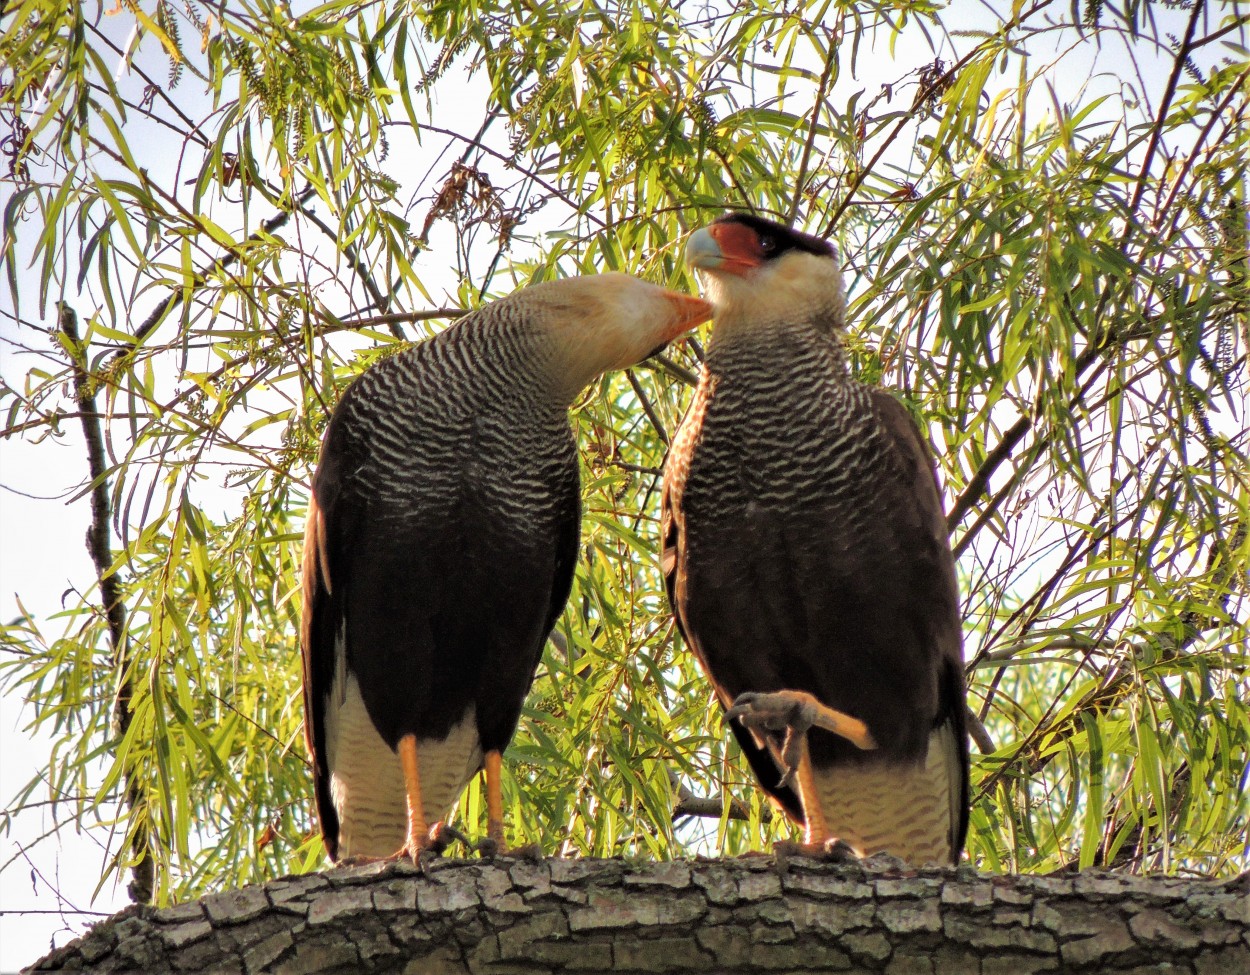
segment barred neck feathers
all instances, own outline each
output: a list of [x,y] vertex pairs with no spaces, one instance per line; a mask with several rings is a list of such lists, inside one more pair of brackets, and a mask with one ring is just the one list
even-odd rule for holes
[[784,258],[763,267],[747,278],[730,274],[704,274],[705,291],[715,310],[714,331],[709,345],[708,364],[714,368],[718,359],[738,356],[748,349],[769,358],[769,345],[811,344],[813,354],[832,355],[838,378],[849,378],[845,355],[836,331],[843,328],[846,302],[841,271],[835,260],[805,253],[789,252]]
[[[777,503],[860,472],[882,461],[869,389],[852,379],[838,331],[844,326],[845,303],[840,267],[831,258],[791,251],[745,275],[706,272],[703,276],[716,316],[700,390],[708,413],[700,416],[712,425],[702,449],[713,454],[721,447],[737,452],[738,462],[724,464],[758,500]],[[738,484],[720,489],[737,490]]]
[[531,311],[522,300],[506,299],[490,305],[463,320],[423,345],[412,350],[412,362],[434,367],[438,385],[446,384],[450,388],[430,390],[437,396],[450,402],[454,396],[468,408],[479,411],[490,402],[562,409],[567,405],[552,396],[545,366],[549,344],[542,329],[534,325]]
[[711,317],[711,306],[700,299],[671,292],[623,273],[611,273],[558,280],[528,287],[484,310],[483,316],[498,308],[511,342],[525,347],[530,357],[527,363],[531,377],[553,402],[568,407],[586,385],[606,371],[625,368],[639,362],[693,326]]
[[745,490],[745,498],[778,505],[815,492],[825,497],[832,486],[860,478],[884,461],[870,390],[850,377],[840,345],[829,330],[815,331],[809,323],[781,323],[737,336],[710,351],[696,400],[698,410],[693,421],[702,429],[701,450],[710,470],[719,470],[732,482],[718,485],[715,492],[729,498]]
[[[436,492],[458,481],[477,459],[527,455],[536,468],[567,452],[569,439],[566,406],[552,402],[547,384],[536,364],[545,343],[519,320],[515,309],[499,301],[462,320],[440,334],[366,371],[349,390],[332,422],[344,427],[360,454],[371,459],[363,476],[376,489],[407,496],[419,483]],[[467,462],[448,463],[448,458],[464,456]],[[344,471],[352,479],[359,472]]]
[[563,451],[567,437],[555,434],[568,429],[567,408],[583,387],[602,371],[632,364],[687,329],[711,316],[711,306],[702,300],[677,294],[620,273],[561,280],[525,288],[472,314],[431,339],[366,372],[353,388],[349,412],[340,422],[358,428],[376,450],[389,450],[397,470],[406,468],[405,460],[414,437],[450,449],[467,428],[490,436],[510,450],[524,452],[517,436],[540,436],[551,451]]

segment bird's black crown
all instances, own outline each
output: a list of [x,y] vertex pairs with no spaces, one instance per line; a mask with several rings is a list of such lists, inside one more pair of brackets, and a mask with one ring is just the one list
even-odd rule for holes
[[799,231],[780,223],[747,212],[728,212],[717,219],[712,224],[737,223],[748,227],[759,235],[768,260],[772,260],[791,250],[796,250],[822,257],[837,259],[837,248],[826,239]]

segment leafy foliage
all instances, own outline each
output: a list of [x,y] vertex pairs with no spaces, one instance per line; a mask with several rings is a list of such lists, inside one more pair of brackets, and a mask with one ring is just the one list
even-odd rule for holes
[[[51,0],[13,2],[0,44],[7,167],[3,252],[15,347],[50,334],[22,383],[1,388],[6,437],[58,437],[98,400],[116,547],[112,569],[127,616],[118,642],[91,591],[58,620],[22,619],[4,630],[3,677],[57,740],[47,773],[12,801],[10,813],[49,796],[83,826],[117,819],[116,871],[151,857],[160,900],[319,865],[303,749],[295,640],[299,539],[311,465],[330,409],[352,375],[491,297],[554,275],[621,269],[690,289],[679,255],[683,233],[728,205],[769,211],[838,238],[852,287],[849,343],[858,375],[895,389],[934,439],[960,561],[972,706],[979,718],[970,855],[983,869],[1032,871],[1093,864],[1222,875],[1244,867],[1250,727],[1246,611],[1250,500],[1247,432],[1247,14],[1242,3],[1013,3],[1000,19],[887,0],[676,5],[654,0],[565,3],[332,1],[295,14],[285,3],[126,2],[113,17]],[[668,436],[680,420],[701,348],[694,340],[589,390],[577,408],[587,515],[575,587],[511,748],[505,810],[515,836],[567,854],[668,856],[758,848],[786,830],[763,804],[669,618],[656,565],[657,480]],[[85,321],[82,339],[41,324],[62,300]],[[475,783],[456,812],[470,831],[483,828],[485,803]],[[673,818],[696,796],[719,797],[720,819]],[[76,375],[95,402],[66,395]]]

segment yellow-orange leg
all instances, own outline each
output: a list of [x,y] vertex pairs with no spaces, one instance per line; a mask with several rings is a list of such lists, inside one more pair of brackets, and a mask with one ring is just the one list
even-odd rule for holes
[[804,846],[809,848],[824,847],[825,843],[831,838],[817,788],[806,735],[803,733],[797,772],[797,786],[806,824],[804,839]]
[[397,749],[404,777],[407,808],[407,836],[404,846],[395,854],[395,858],[407,856],[415,863],[422,852],[427,851],[441,853],[456,834],[441,823],[436,823],[432,830],[425,818],[420,782],[419,748],[415,736],[410,734],[400,739]]
[[[746,693],[739,696],[727,713],[728,718],[735,718],[751,731],[761,748],[769,748],[783,773],[779,785],[795,783],[806,822],[805,836],[803,844],[778,843],[776,848],[780,856],[792,851],[814,855],[842,855],[841,845],[831,835],[816,785],[808,742],[808,729],[818,727],[838,735],[863,750],[874,750],[878,745],[863,721],[825,705],[808,692],[782,689],[772,693]],[[784,731],[784,739],[778,746],[775,735]]]
[[806,733],[803,733],[797,749],[799,755],[794,777],[805,819],[804,842],[780,841],[774,845],[774,853],[781,866],[789,855],[799,854],[838,861],[857,860],[856,851],[831,833],[816,783]]
[[504,834],[502,792],[502,755],[498,750],[487,751],[484,757],[484,769],[486,780],[488,815],[488,831],[486,839],[478,843],[478,848],[483,856],[492,856],[501,855],[536,859],[541,857],[541,849],[533,844],[510,850],[505,843]]
[[499,751],[493,750],[486,753],[484,759],[488,812],[488,839],[497,845],[498,850],[505,850],[504,835],[502,793],[502,757]]
[[428,847],[428,826],[425,819],[420,783],[419,758],[417,741],[414,735],[406,735],[399,741],[397,749],[403,773],[407,803],[407,838],[398,855],[407,855],[415,861],[421,851]]

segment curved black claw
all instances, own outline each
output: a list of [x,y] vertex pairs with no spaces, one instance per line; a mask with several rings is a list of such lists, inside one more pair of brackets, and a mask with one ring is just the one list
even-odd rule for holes
[[419,850],[412,862],[419,873],[423,875],[428,875],[430,866],[441,858],[441,852],[428,848]]
[[777,841],[773,848],[774,854],[780,861],[799,856],[823,860],[834,863],[847,863],[860,862],[852,847],[839,838],[831,838],[821,843],[809,844],[786,840]]
[[804,736],[814,723],[817,713],[812,701],[792,692],[767,693],[747,692],[738,696],[726,713],[727,718],[736,719],[751,732],[761,748],[766,747],[760,733],[766,733],[775,742],[783,731],[784,735],[779,744],[780,757],[777,763],[782,775],[778,786],[786,786],[792,783],[801,758]]
[[421,848],[413,858],[414,864],[422,874],[426,874],[428,865],[440,858],[453,842],[458,841],[471,848],[471,843],[465,834],[443,822],[438,822],[431,826],[427,834],[428,845]]
[[471,849],[473,844],[465,834],[443,822],[437,822],[429,830],[428,835],[429,843],[424,852],[439,856],[447,850],[453,842],[458,841],[464,844]]
[[859,862],[859,858],[852,847],[843,840],[836,838],[830,838],[824,845],[824,857],[831,862],[840,863],[848,863]]

